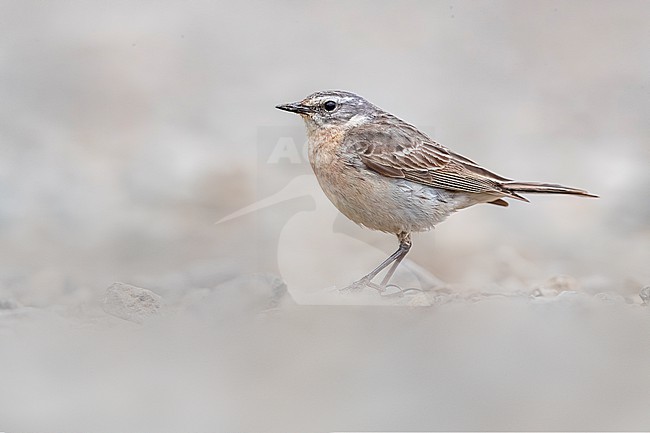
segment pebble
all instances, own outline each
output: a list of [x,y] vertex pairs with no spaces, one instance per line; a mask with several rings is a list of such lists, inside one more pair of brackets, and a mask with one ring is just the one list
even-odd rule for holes
[[152,291],[116,281],[106,291],[102,306],[103,310],[110,315],[129,321],[137,323],[143,323],[148,319],[159,314],[162,307],[162,297]]
[[644,305],[649,305],[650,303],[650,286],[645,286],[645,287],[641,289],[639,295],[642,300]]

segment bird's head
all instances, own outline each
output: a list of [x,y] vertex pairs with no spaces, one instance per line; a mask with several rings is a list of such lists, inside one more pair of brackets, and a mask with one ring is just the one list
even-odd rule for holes
[[315,129],[325,127],[341,127],[346,128],[357,126],[366,122],[381,110],[360,96],[346,91],[331,90],[329,91],[322,91],[311,94],[301,101],[276,106],[278,109],[299,114],[304,120],[308,129]]

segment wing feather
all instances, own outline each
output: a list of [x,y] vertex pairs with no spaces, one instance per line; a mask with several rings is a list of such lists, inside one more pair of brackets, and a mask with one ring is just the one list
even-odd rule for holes
[[346,133],[344,146],[353,149],[368,168],[387,177],[402,178],[436,188],[473,193],[492,193],[522,199],[522,197],[503,188],[500,183],[511,180],[483,168],[473,161],[448,149],[422,133],[413,126],[390,115],[387,115],[354,128]]

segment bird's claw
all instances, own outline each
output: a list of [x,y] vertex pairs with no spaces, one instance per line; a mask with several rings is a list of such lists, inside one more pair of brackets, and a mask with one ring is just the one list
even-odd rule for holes
[[[408,292],[412,291],[419,292],[423,292],[423,290],[416,288],[406,288],[404,289],[395,284],[389,284],[384,288],[384,292],[380,295],[383,297],[390,298],[397,297],[401,297],[405,296]],[[388,289],[394,289],[397,291],[391,291]]]
[[380,294],[384,292],[385,288],[377,284],[372,282],[369,278],[365,277],[359,280],[354,282],[348,286],[345,287],[339,290],[341,291],[348,292],[357,293],[361,291],[365,288],[371,288],[377,290]]

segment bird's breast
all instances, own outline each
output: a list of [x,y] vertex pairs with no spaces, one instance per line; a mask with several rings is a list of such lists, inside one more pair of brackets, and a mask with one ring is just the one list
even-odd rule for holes
[[319,128],[308,132],[308,153],[310,164],[318,177],[320,171],[325,170],[330,170],[334,169],[332,165],[338,162],[340,151],[340,146],[344,137],[344,131],[338,128]]
[[455,196],[451,193],[401,179],[394,179],[383,176],[367,168],[356,154],[342,147],[343,134],[330,130],[309,134],[309,160],[322,190],[334,205],[349,219],[361,225],[377,230],[392,233],[419,231],[427,230],[460,207]]

